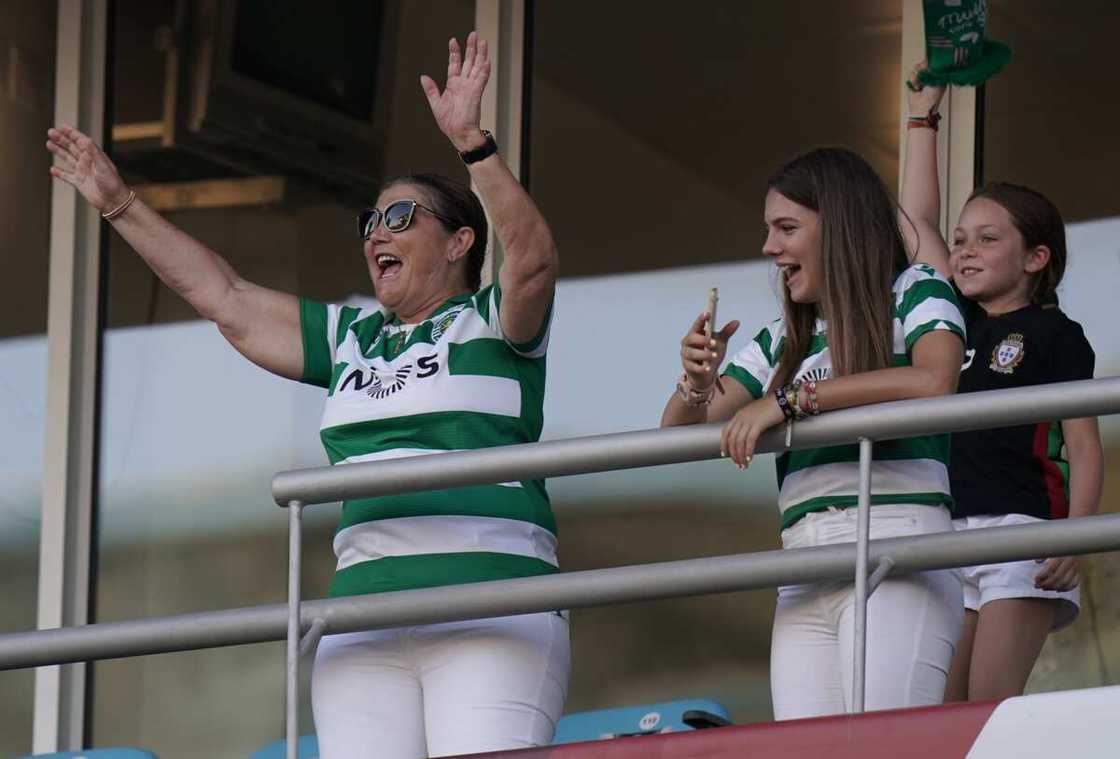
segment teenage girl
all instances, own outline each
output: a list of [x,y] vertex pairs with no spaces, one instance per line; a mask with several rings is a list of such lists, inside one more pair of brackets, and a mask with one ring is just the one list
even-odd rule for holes
[[[940,214],[935,135],[943,87],[909,91],[909,127],[901,206],[914,224],[903,223],[920,258],[951,278],[960,295],[967,322],[968,343],[959,385],[960,393],[1093,378],[1094,354],[1080,326],[1060,311],[1055,291],[1063,275],[1067,258],[1064,222],[1053,202],[1030,188],[1001,182],[986,185],[972,192],[946,246],[937,227]],[[1096,417],[953,434],[950,467],[955,529],[962,530],[1096,514],[1102,483],[1102,450]],[[1020,695],[1048,633],[1072,622],[1078,613],[1082,559],[1073,556],[976,566],[964,569],[965,622],[949,679],[947,700],[1001,699]]]
[[[773,173],[766,188],[764,255],[773,260],[780,274],[784,316],[763,328],[728,364],[719,394],[715,377],[738,322],[730,322],[709,339],[704,332],[708,314],[699,315],[681,342],[682,376],[664,411],[662,426],[729,420],[723,431],[722,452],[743,468],[750,463],[759,433],[777,425],[833,409],[955,392],[964,344],[963,319],[949,283],[930,266],[911,266],[891,196],[870,166],[856,154],[842,149],[817,149],[794,159]],[[869,600],[865,708],[878,709],[940,703],[962,618],[960,579],[953,570],[939,570],[886,579]],[[854,584],[848,580],[780,587],[772,636],[771,679],[775,718],[787,719],[840,713],[851,710],[854,604]],[[777,459],[783,547],[794,548],[855,541],[857,520],[858,446],[846,445],[785,453]],[[947,435],[930,435],[874,444],[871,538],[950,531]]]

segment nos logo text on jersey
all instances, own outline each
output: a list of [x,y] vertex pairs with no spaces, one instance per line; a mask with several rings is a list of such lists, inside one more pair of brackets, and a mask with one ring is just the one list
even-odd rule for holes
[[419,380],[435,375],[439,371],[438,354],[432,354],[419,358],[414,364],[411,362],[381,370],[372,367],[367,371],[359,368],[352,371],[341,382],[338,389],[339,394],[352,386],[352,391],[363,391],[372,399],[382,399],[401,391],[412,379]]

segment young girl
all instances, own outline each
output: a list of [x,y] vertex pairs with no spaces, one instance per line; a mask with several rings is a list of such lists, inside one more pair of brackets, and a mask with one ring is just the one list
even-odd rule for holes
[[[784,317],[764,327],[729,363],[719,394],[714,377],[739,322],[731,322],[709,339],[704,335],[708,314],[700,314],[680,344],[684,374],[664,411],[662,426],[730,419],[723,432],[722,451],[741,467],[749,465],[759,433],[785,421],[841,407],[953,393],[963,350],[963,321],[949,283],[928,266],[910,266],[894,205],[883,183],[863,159],[844,149],[817,149],[794,159],[770,177],[765,205],[766,240],[762,250],[780,270]],[[960,580],[953,571],[941,570],[887,579],[869,602],[865,708],[876,709],[940,703],[962,618]],[[780,587],[772,639],[771,678],[775,718],[786,719],[839,713],[850,710],[853,653],[854,587],[850,580]],[[847,445],[785,453],[777,459],[783,547],[794,548],[855,541],[857,518],[858,446]],[[950,531],[947,436],[933,435],[874,445],[871,538]]]
[[[962,296],[968,329],[968,348],[961,371],[960,393],[1092,378],[1095,358],[1080,326],[1058,309],[1055,290],[1063,275],[1067,256],[1063,220],[1053,203],[1030,188],[1004,183],[987,184],[972,193],[952,234],[950,252],[936,227],[940,216],[936,155],[937,110],[944,89],[928,88],[908,94],[910,113],[902,207],[913,220],[911,236],[920,258],[951,278]],[[1102,477],[1102,450],[1095,417],[953,434],[950,471],[955,529],[1012,525],[1097,513]],[[965,622],[950,675],[947,700],[1003,699],[1021,694],[1048,632],[1071,623],[1079,611],[1080,558],[1062,557],[969,567],[964,570]]]

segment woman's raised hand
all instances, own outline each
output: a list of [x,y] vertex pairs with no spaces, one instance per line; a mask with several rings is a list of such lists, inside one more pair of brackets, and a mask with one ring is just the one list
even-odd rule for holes
[[928,68],[928,62],[923,59],[912,68],[909,80],[909,85],[906,89],[909,115],[914,116],[925,116],[937,110],[945,93],[945,87],[939,86],[924,85],[920,83],[918,77],[920,72]]
[[118,207],[128,199],[129,191],[113,164],[104,153],[88,136],[68,125],[48,129],[47,149],[55,155],[55,163],[50,169],[51,175],[71,185],[91,204],[103,213]]
[[467,37],[465,53],[461,55],[459,44],[455,38],[449,40],[447,80],[442,93],[434,80],[425,74],[421,76],[421,84],[439,128],[460,152],[479,147],[481,143],[480,119],[482,94],[490,75],[491,65],[488,55],[488,44],[472,31]]
[[696,390],[706,390],[716,381],[720,367],[725,356],[729,339],[739,328],[740,322],[736,320],[731,321],[709,338],[705,331],[710,315],[705,311],[699,315],[681,341],[681,360],[689,385]]

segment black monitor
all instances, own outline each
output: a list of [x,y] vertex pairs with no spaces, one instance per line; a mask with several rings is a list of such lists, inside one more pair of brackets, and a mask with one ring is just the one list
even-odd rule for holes
[[183,41],[175,124],[175,144],[204,151],[210,156],[248,171],[298,173],[341,190],[354,199],[372,197],[380,180],[391,97],[397,18],[391,1],[367,0],[183,0],[186,4],[180,17]]

